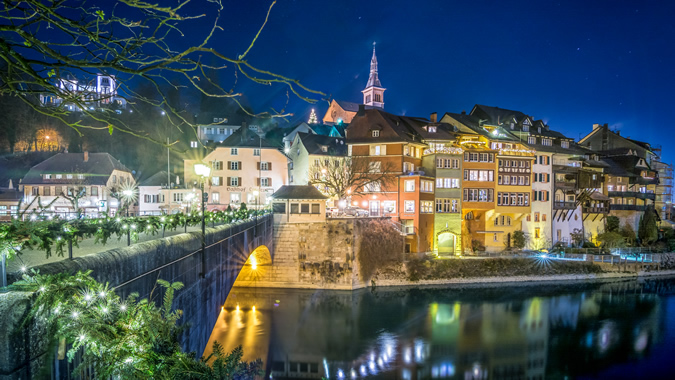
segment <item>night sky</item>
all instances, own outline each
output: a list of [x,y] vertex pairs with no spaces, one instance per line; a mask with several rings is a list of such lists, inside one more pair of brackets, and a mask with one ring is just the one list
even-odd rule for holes
[[[554,129],[577,139],[590,131],[593,123],[607,123],[625,135],[661,146],[675,134],[667,123],[675,118],[672,102],[675,32],[671,18],[675,11],[675,2],[579,1],[569,2],[527,1],[343,1],[281,0],[274,6],[268,24],[248,58],[253,64],[300,80],[303,84],[342,100],[362,102],[361,92],[367,80],[373,41],[377,43],[380,78],[385,89],[385,110],[397,114],[428,117],[431,112],[469,112],[475,103],[518,110],[545,121]],[[242,52],[264,20],[269,1],[227,1],[221,37],[214,45],[230,56]],[[239,90],[245,91],[256,112],[283,106],[286,91],[281,87],[270,88],[258,85],[243,85],[240,80]],[[313,106],[321,118],[327,108],[326,101],[314,106],[292,98],[288,109],[297,115],[290,121],[306,120]],[[663,160],[672,161],[675,153],[665,150]]]

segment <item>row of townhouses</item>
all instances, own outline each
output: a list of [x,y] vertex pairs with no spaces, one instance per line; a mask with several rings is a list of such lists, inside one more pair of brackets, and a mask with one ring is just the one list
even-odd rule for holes
[[[361,162],[361,174],[382,178],[380,183],[347,190],[347,199],[330,199],[331,206],[356,208],[371,217],[388,217],[398,224],[406,237],[406,249],[411,252],[436,252],[442,255],[455,255],[475,249],[500,251],[511,246],[514,232],[523,230],[530,249],[546,248],[554,244],[568,244],[580,233],[591,242],[603,231],[607,216],[614,215],[637,232],[639,220],[652,206],[662,223],[670,223],[672,208],[672,165],[660,161],[660,150],[647,143],[627,138],[605,125],[594,124],[590,132],[578,142],[523,112],[476,104],[469,113],[432,113],[428,119],[390,114],[384,111],[384,88],[379,80],[377,58],[373,49],[369,80],[364,90],[362,104],[333,100],[321,123],[303,123],[286,131],[280,143],[274,143],[259,127],[227,123],[228,119],[207,117],[198,134],[203,144],[192,144],[197,149],[209,148],[200,160],[184,160],[184,180],[166,172],[160,172],[138,184],[137,211],[142,214],[174,213],[199,207],[200,185],[208,195],[207,209],[225,209],[246,203],[248,207],[271,207],[272,196],[282,185],[312,185],[323,174],[315,169],[334,163]],[[84,187],[87,196],[80,201],[86,212],[117,211],[121,201],[110,196],[117,194],[116,184],[135,182],[130,171],[106,153],[62,154],[55,156],[31,169],[22,182],[24,200],[29,202],[39,194],[43,203],[60,194],[71,194]],[[210,164],[212,174],[206,179],[194,175],[193,165],[199,162]],[[52,211],[70,210],[71,200],[59,200]]]

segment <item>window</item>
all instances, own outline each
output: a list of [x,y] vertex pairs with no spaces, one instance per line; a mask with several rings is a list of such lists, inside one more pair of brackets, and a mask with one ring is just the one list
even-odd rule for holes
[[405,200],[404,203],[404,212],[407,213],[414,213],[415,211],[415,201],[413,200]]
[[198,146],[198,142],[196,141],[191,141],[190,144],[191,148],[197,148]]
[[223,135],[225,134],[225,129],[223,128],[218,128],[218,134]]
[[310,211],[310,204],[306,203],[301,203],[300,206],[300,212],[303,213],[309,213]]
[[464,180],[473,181],[494,181],[494,171],[490,170],[472,170],[464,169]]
[[406,173],[413,172],[414,170],[414,164],[408,162],[404,162],[403,165],[403,172]]
[[421,181],[420,190],[422,192],[426,192],[428,193],[433,192],[433,182],[431,181],[423,180]]
[[534,136],[529,136],[528,139],[528,144],[536,144],[536,137]]
[[547,220],[546,215],[547,214],[542,214],[542,221],[545,222],[546,222],[546,218]]
[[230,154],[233,155],[238,155],[238,148],[231,148]]
[[569,141],[564,140],[562,141],[561,142],[561,147],[564,148],[569,148]]
[[538,239],[541,237],[540,234],[540,228],[535,228],[534,231],[534,236],[537,240]]
[[295,203],[291,203],[290,206],[290,213],[293,214],[299,214],[299,204]]
[[261,186],[265,187],[269,187],[270,185],[270,178],[261,178],[260,185]]
[[374,155],[380,155],[381,153],[380,147],[379,145],[374,147]]
[[382,206],[383,204],[383,213],[385,214],[389,214],[396,213],[396,202],[394,201],[383,201]]
[[239,179],[239,177],[228,177],[230,178],[230,182],[229,186],[240,186]]
[[55,186],[55,190],[54,194],[57,196],[61,195],[62,193],[62,187],[60,186]]
[[256,156],[260,156],[261,154],[261,150],[258,148],[254,148],[253,151],[253,155]]
[[314,214],[320,214],[320,204],[318,203],[314,203],[312,204],[311,205],[311,213]]
[[32,195],[35,196],[39,195],[39,187],[34,186],[33,188],[32,186]]
[[68,179],[72,179],[73,177],[73,175],[71,174],[67,174],[66,177]]
[[265,171],[270,170],[270,164],[267,162],[261,162],[260,165],[260,170],[261,170]]
[[182,202],[184,198],[184,194],[182,193],[173,193],[173,201],[176,202]]
[[47,186],[43,187],[43,195],[46,196],[50,196],[51,194],[50,189],[51,191],[51,187]]
[[542,138],[542,145],[547,146],[552,146],[552,139],[546,138]]
[[211,182],[212,186],[220,186],[220,177],[211,177]]
[[205,130],[205,134],[213,134],[213,128],[211,127],[207,127]]
[[404,183],[404,188],[405,192],[414,192],[415,190],[415,180],[405,180]]
[[230,193],[230,203],[233,204],[240,204],[241,202],[241,197],[240,193]]
[[381,95],[376,93],[374,96],[375,100],[375,102],[381,102]]
[[534,215],[534,222],[539,222],[540,220],[540,214],[539,212],[535,212]]
[[44,179],[51,179],[51,174],[44,174]]
[[380,135],[380,131],[378,130],[372,130],[371,134],[373,138],[374,137],[379,137]]
[[420,212],[423,213],[433,213],[433,202],[431,201],[420,201]]
[[93,196],[98,196],[98,187],[92,186],[90,192],[92,197]]
[[377,161],[372,161],[370,162],[369,163],[369,173],[380,173],[381,171],[381,162]]
[[371,103],[371,95],[367,95],[366,98],[365,103],[367,104]]
[[281,214],[285,214],[286,212],[286,205],[285,203],[275,202],[272,207],[273,207],[273,212],[276,213]]
[[236,161],[232,161],[230,162],[229,163],[229,170],[239,170],[241,169],[240,162]]
[[223,168],[223,162],[221,161],[213,161],[212,164],[213,169],[216,170],[222,170]]
[[428,126],[428,132],[433,133],[437,132],[437,127],[435,126]]
[[220,203],[220,200],[219,193],[215,192],[213,193],[212,194],[212,203]]
[[498,235],[499,234],[495,233],[493,235],[493,240],[494,242],[498,242]]
[[441,198],[436,198],[436,213],[459,213],[459,202],[457,199]]
[[493,189],[470,189],[464,188],[464,201],[475,202],[493,202]]

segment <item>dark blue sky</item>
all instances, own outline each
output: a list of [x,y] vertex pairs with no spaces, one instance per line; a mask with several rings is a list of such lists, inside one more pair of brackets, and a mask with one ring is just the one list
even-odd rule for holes
[[[249,56],[251,62],[261,67],[298,79],[306,85],[340,99],[359,102],[367,79],[373,41],[377,42],[380,76],[385,92],[385,109],[392,113],[428,117],[430,112],[469,112],[476,103],[518,110],[548,122],[551,127],[577,139],[590,131],[593,123],[608,123],[625,135],[661,146],[675,134],[664,122],[675,119],[672,97],[675,32],[671,18],[675,11],[675,3],[666,1],[634,2],[620,1],[470,1],[344,1],[280,0],[273,8],[269,22]],[[243,52],[264,19],[269,1],[228,1],[217,46],[229,55]],[[257,112],[272,106],[279,107],[286,101],[284,88],[241,85]],[[314,106],[320,118],[327,108],[327,102],[313,106],[292,98],[288,109],[305,121]],[[671,161],[674,155],[666,150],[664,160]]]

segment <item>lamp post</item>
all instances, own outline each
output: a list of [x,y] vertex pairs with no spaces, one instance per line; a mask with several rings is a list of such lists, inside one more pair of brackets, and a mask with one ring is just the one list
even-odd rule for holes
[[[126,215],[128,218],[129,214],[129,207],[131,203],[135,198],[135,189],[133,188],[127,188],[123,190],[122,191],[122,198],[124,199],[126,207]],[[130,243],[130,228],[127,228],[127,244],[129,247]]]
[[204,278],[206,273],[205,266],[206,266],[205,261],[205,210],[206,198],[209,196],[204,192],[205,186],[204,182],[210,175],[211,169],[209,166],[202,163],[197,163],[194,166],[195,175],[196,173],[200,178],[201,202],[201,253],[202,271],[200,277]]

